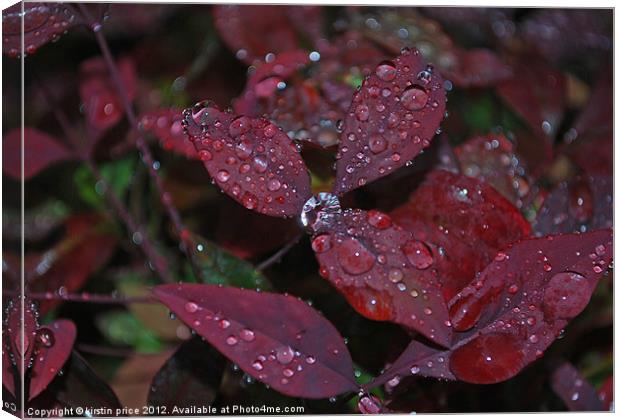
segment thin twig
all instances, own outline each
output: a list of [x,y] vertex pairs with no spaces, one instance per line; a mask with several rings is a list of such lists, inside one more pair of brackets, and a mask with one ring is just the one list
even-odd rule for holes
[[132,241],[138,244],[153,267],[156,272],[163,281],[169,283],[176,282],[169,272],[167,264],[164,258],[159,254],[150,238],[143,228],[137,224],[121,200],[116,196],[103,177],[98,167],[75,132],[68,119],[51,94],[44,85],[40,82],[42,94],[53,110],[54,115],[65,135],[75,148],[79,149],[79,155],[83,162],[92,173],[97,183],[101,185],[106,199],[118,216],[124,223],[129,231],[133,235],[139,235],[139,241]]
[[[159,304],[159,302],[153,298],[149,296],[121,297],[97,294],[84,293],[72,294],[60,294],[51,291],[49,292],[39,292],[33,293],[29,292],[25,293],[27,297],[34,300],[55,300],[75,302],[101,304],[112,304],[123,305],[136,303],[155,304]],[[17,292],[3,290],[3,295],[10,296],[14,296],[18,294]]]
[[[178,210],[174,207],[170,193],[166,191],[163,181],[158,172],[158,165],[156,164],[149,146],[144,137],[131,102],[128,96],[119,71],[111,52],[108,44],[102,32],[102,25],[97,21],[93,17],[89,10],[82,4],[77,5],[81,12],[91,24],[91,28],[101,52],[117,92],[122,101],[126,116],[131,128],[136,134],[136,145],[141,155],[142,160],[148,170],[150,176],[154,183],[159,195],[161,201],[169,217],[179,238],[183,238],[186,231]],[[192,268],[198,277],[201,278],[201,272],[195,265],[188,250],[184,247],[182,247],[185,251]]]
[[263,271],[280,261],[283,256],[294,246],[298,243],[303,236],[303,233],[299,233],[291,240],[287,243],[279,250],[271,256],[262,262],[256,267],[258,271]]

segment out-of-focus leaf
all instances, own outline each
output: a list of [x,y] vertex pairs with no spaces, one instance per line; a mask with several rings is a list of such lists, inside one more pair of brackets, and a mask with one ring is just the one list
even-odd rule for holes
[[137,352],[151,353],[155,353],[163,349],[163,345],[153,332],[145,327],[133,314],[124,310],[112,310],[104,313],[98,316],[96,322],[99,328],[102,333],[110,343],[123,346],[132,346]]
[[183,156],[189,159],[198,159],[198,153],[192,143],[183,132],[182,121],[183,118],[182,109],[160,109],[142,114],[139,118],[140,123],[144,131],[152,133],[159,141],[163,149]]
[[[131,183],[135,172],[136,164],[136,160],[132,157],[127,157],[104,164],[100,166],[100,171],[108,187],[111,188],[115,195],[119,197],[123,197]],[[106,205],[104,195],[103,187],[97,184],[95,179],[89,169],[85,166],[81,166],[74,172],[74,181],[76,184],[79,195],[84,202],[98,209],[105,209]]]
[[271,286],[267,279],[249,263],[235,256],[216,244],[196,234],[186,232],[183,236],[183,241],[189,252],[203,279],[210,284],[226,285],[254,289],[270,290]]
[[189,408],[213,403],[217,395],[225,365],[225,361],[217,351],[197,336],[181,344],[175,352],[166,362],[156,374],[153,379],[149,390],[148,403],[153,406],[176,407]]
[[[24,164],[23,170],[24,174],[24,180],[28,180],[53,165],[66,161],[76,159],[76,155],[56,139],[49,135],[34,128],[25,127],[23,132],[24,138],[24,152],[23,156]],[[21,139],[22,133],[22,129],[14,129],[3,136],[2,144],[3,160],[3,172],[9,176],[17,180],[22,180],[22,168],[21,164],[22,158],[22,144]]]
[[567,361],[554,371],[550,379],[553,390],[564,402],[570,411],[604,411],[603,403],[599,398],[596,391],[592,385],[588,383],[576,368]]

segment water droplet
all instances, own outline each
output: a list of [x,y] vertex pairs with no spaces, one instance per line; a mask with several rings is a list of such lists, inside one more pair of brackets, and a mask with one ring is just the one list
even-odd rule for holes
[[330,236],[326,234],[322,235],[320,235],[313,239],[311,244],[312,248],[316,253],[320,253],[325,252],[331,249],[331,245]]
[[388,143],[383,136],[379,135],[374,135],[370,137],[369,142],[369,147],[372,153],[377,154],[382,152],[386,150],[388,145]]
[[285,368],[282,372],[282,373],[284,376],[289,378],[293,376],[294,375],[294,371],[293,370],[289,368]]
[[237,344],[238,343],[238,339],[233,335],[231,335],[226,338],[226,344],[230,345],[228,346],[233,346]]
[[434,261],[431,250],[429,249],[427,245],[420,241],[412,240],[406,243],[402,248],[402,250],[410,264],[411,264],[416,268],[421,270],[426,269],[432,265]]
[[397,74],[397,70],[393,62],[389,61],[384,61],[377,66],[375,73],[381,80],[386,81],[391,81],[395,78]]
[[550,316],[568,319],[578,315],[587,305],[590,299],[591,287],[586,278],[578,273],[570,272],[562,272],[554,275],[550,280],[544,292],[543,303],[545,314]]
[[281,364],[287,364],[291,362],[294,358],[294,352],[290,346],[283,346],[276,349],[275,354],[276,360]]
[[360,121],[363,122],[368,120],[370,115],[368,106],[364,104],[362,104],[357,106],[354,113],[356,118]]
[[261,361],[257,360],[253,362],[252,366],[255,370],[259,371],[263,370],[264,367]]
[[189,301],[185,304],[185,306],[184,307],[187,312],[191,313],[195,313],[199,308],[199,307],[195,302]]
[[[55,337],[53,331],[48,328],[44,327],[37,330],[37,340],[39,344],[47,348],[52,347],[55,343]],[[27,336],[24,336],[24,343],[27,348]]]
[[376,210],[369,210],[367,214],[368,216],[368,223],[372,226],[378,229],[387,229],[392,225],[391,218],[386,214]]
[[230,178],[230,173],[226,170],[221,170],[217,172],[216,178],[217,180],[223,183],[226,183]]
[[249,342],[253,341],[255,338],[255,334],[252,330],[248,329],[242,329],[239,334],[240,338],[244,341]]
[[414,85],[405,89],[401,95],[400,99],[403,106],[407,109],[411,111],[418,111],[424,108],[428,102],[429,96],[427,92],[421,87]]
[[376,258],[361,242],[354,238],[349,238],[337,245],[338,261],[344,270],[348,273],[354,275],[359,275],[367,272],[374,266]]

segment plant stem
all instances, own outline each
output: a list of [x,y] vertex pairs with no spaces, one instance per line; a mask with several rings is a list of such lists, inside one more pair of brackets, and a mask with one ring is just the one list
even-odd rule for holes
[[[126,207],[108,186],[98,167],[90,155],[91,151],[84,144],[75,133],[68,119],[56,102],[51,94],[44,85],[40,82],[41,92],[53,110],[54,115],[66,137],[77,150],[79,155],[83,162],[89,169],[93,175],[97,183],[103,187],[105,198],[132,235],[139,235],[140,241],[132,241],[140,247],[155,271],[164,282],[169,283],[176,282],[170,273],[165,259],[161,256],[145,231],[141,226],[137,224]],[[87,139],[89,144],[94,140]]]
[[[136,145],[141,155],[142,161],[146,166],[150,176],[154,183],[162,203],[173,225],[178,237],[182,239],[185,229],[182,220],[178,211],[173,205],[170,193],[166,191],[163,181],[158,172],[158,165],[156,164],[151,151],[143,135],[131,102],[127,94],[118,69],[107,42],[102,32],[102,25],[94,19],[86,7],[82,4],[77,4],[80,11],[91,24],[91,28],[103,57],[117,92],[122,102],[124,110],[132,131],[136,132]],[[185,252],[196,275],[201,278],[200,270],[196,267],[192,259],[187,250]]]
[[[56,292],[39,292],[33,293],[27,292],[26,296],[31,299],[36,300],[56,300],[85,303],[106,304],[114,304],[123,305],[135,303],[158,304],[160,303],[158,301],[148,296],[124,297],[118,297],[106,295],[84,293],[72,294],[70,293],[61,295]],[[18,294],[14,292],[3,290],[3,295],[12,296]]]
[[293,239],[288,242],[279,250],[271,256],[259,264],[256,268],[259,271],[263,271],[280,261],[283,256],[295,245],[299,242],[303,235],[302,233],[296,235]]

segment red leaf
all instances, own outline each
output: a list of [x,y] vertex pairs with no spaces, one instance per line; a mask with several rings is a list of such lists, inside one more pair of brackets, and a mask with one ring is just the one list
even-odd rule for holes
[[449,369],[448,362],[450,355],[450,350],[438,349],[430,347],[413,339],[403,352],[390,366],[385,372],[368,383],[363,386],[363,389],[370,389],[388,382],[394,386],[398,384],[401,378],[411,375],[419,375],[425,377],[432,377],[450,380],[456,379]]
[[527,176],[518,156],[514,152],[514,145],[503,134],[488,134],[484,136],[476,136],[459,145],[454,150],[460,164],[461,170],[465,175],[483,180],[492,186],[517,207],[521,207],[523,198],[529,193],[531,181]]
[[[52,165],[75,158],[74,154],[55,138],[34,128],[25,127],[23,132],[24,136],[24,179],[27,180],[35,176]],[[3,136],[3,171],[11,177],[18,180],[22,180],[21,170],[22,148],[21,137],[22,133],[21,129],[15,129]]]
[[357,390],[351,358],[342,338],[338,332],[326,319],[304,302],[291,296],[225,287],[186,284],[182,285],[164,285],[155,287],[153,293],[161,301],[183,321],[247,373],[284,394],[304,398],[326,398],[345,392]]
[[22,319],[22,302],[19,298],[14,301],[9,302],[5,322],[5,326],[7,334],[5,336],[4,351],[8,351],[14,365],[16,365],[21,376],[27,370],[31,362],[35,345],[36,331],[38,327],[38,313],[34,304],[27,297],[23,302],[23,322]]
[[141,125],[144,131],[152,133],[160,142],[163,149],[169,151],[182,155],[189,159],[198,159],[198,154],[194,146],[184,133],[182,125],[183,115],[181,109],[161,109],[142,114],[139,119]]
[[534,224],[535,232],[539,235],[555,233],[565,233],[613,227],[613,182],[611,177],[595,176],[577,177],[569,182],[564,182],[555,187],[546,198],[536,217]]
[[[300,35],[316,38],[322,33],[322,8],[314,6],[277,6],[255,5],[215,5],[213,9],[214,23],[221,37],[228,46],[236,55],[238,59],[250,64],[270,53],[276,54],[297,49],[300,44]],[[304,25],[300,27],[301,16],[304,16]]]
[[[117,237],[105,231],[106,225],[102,223],[101,216],[96,214],[80,214],[69,219],[65,225],[65,237],[59,244],[39,257],[34,271],[25,272],[26,281],[31,292],[44,292],[57,291],[61,296],[66,293],[72,293],[80,289],[88,279],[91,274],[101,268],[112,255],[116,247]],[[44,314],[59,304],[59,300],[44,300],[39,303],[40,311]]]
[[453,52],[454,56],[453,65],[447,68],[442,70],[445,77],[451,80],[459,87],[484,87],[496,85],[512,76],[512,69],[502,61],[495,53],[490,50],[481,48],[477,49],[466,50],[454,47]]
[[604,408],[610,411],[613,411],[613,402],[614,398],[613,387],[613,375],[610,375],[604,382],[599,389],[598,395],[603,404]]
[[599,398],[595,389],[590,383],[586,381],[577,369],[571,364],[567,362],[556,369],[551,378],[551,385],[554,391],[564,402],[569,410],[574,411],[605,411],[602,401]]
[[[122,118],[124,114],[123,103],[109,74],[105,61],[100,57],[95,57],[82,62],[80,67],[79,82],[79,89],[80,97],[84,105],[85,112],[88,123],[98,132],[103,131],[117,124]],[[134,100],[136,93],[136,78],[134,66],[132,60],[128,58],[122,58],[117,63],[124,88],[129,100]]]
[[561,235],[524,240],[497,254],[494,261],[449,303],[453,328],[458,331],[470,331],[460,335],[458,344],[451,357],[450,368],[457,378],[471,383],[494,383],[508,379],[539,357],[571,319],[579,314],[587,305],[598,280],[610,264],[613,255],[611,230],[600,230],[583,234]]
[[55,321],[48,325],[43,326],[37,330],[37,348],[35,352],[34,361],[30,373],[29,401],[42,392],[58,374],[71,354],[76,336],[76,327],[72,321],[62,319]]
[[314,224],[315,230],[312,246],[320,266],[320,274],[331,282],[360,314],[374,320],[391,321],[420,332],[432,340],[444,346],[449,345],[451,336],[446,305],[440,289],[441,283],[436,268],[437,248],[431,246],[415,235],[393,224],[389,216],[377,211],[348,210],[341,213],[332,213],[328,219],[320,219]]
[[394,210],[391,214],[395,222],[428,243],[435,249],[442,250],[436,257],[436,268],[439,274],[445,299],[449,300],[473,278],[475,274],[486,266],[500,249],[515,241],[528,236],[530,232],[529,224],[515,207],[489,185],[473,178],[444,171],[434,171],[429,174],[425,182],[418,187],[406,204]]
[[566,78],[564,74],[549,67],[543,62],[528,56],[513,65],[513,71],[514,77],[498,86],[497,91],[501,98],[513,108],[519,116],[525,120],[543,143],[543,152],[550,156],[553,140],[561,122],[566,104],[565,94],[566,90]]
[[198,110],[186,110],[184,123],[188,134],[206,168],[219,187],[230,196],[250,210],[277,217],[290,217],[299,215],[303,205],[310,196],[310,178],[306,167],[295,145],[286,134],[266,119],[237,116],[209,106]]
[[335,193],[340,195],[386,175],[406,164],[428,146],[444,115],[446,98],[441,77],[428,66],[424,62],[418,51],[405,50],[396,60],[379,63],[374,72],[364,80],[362,87],[353,98],[350,109],[345,121],[338,154],[336,184],[334,188]]
[[2,21],[3,53],[10,57],[20,57],[22,49],[22,3],[24,8],[23,23],[23,43],[26,54],[30,55],[35,53],[37,49],[48,42],[57,40],[65,31],[79,23],[73,13],[61,3],[20,2],[2,11]]
[[587,305],[598,280],[609,265],[613,254],[610,230],[602,230],[584,234],[562,235],[520,241],[496,255],[495,260],[450,302],[451,323],[455,333],[449,350],[432,348],[413,340],[405,350],[383,374],[363,386],[367,390],[390,381],[398,382],[404,376],[415,374],[445,379],[459,379],[469,383],[486,384],[500,382],[511,378],[536,359],[540,357],[571,319],[579,314]]

